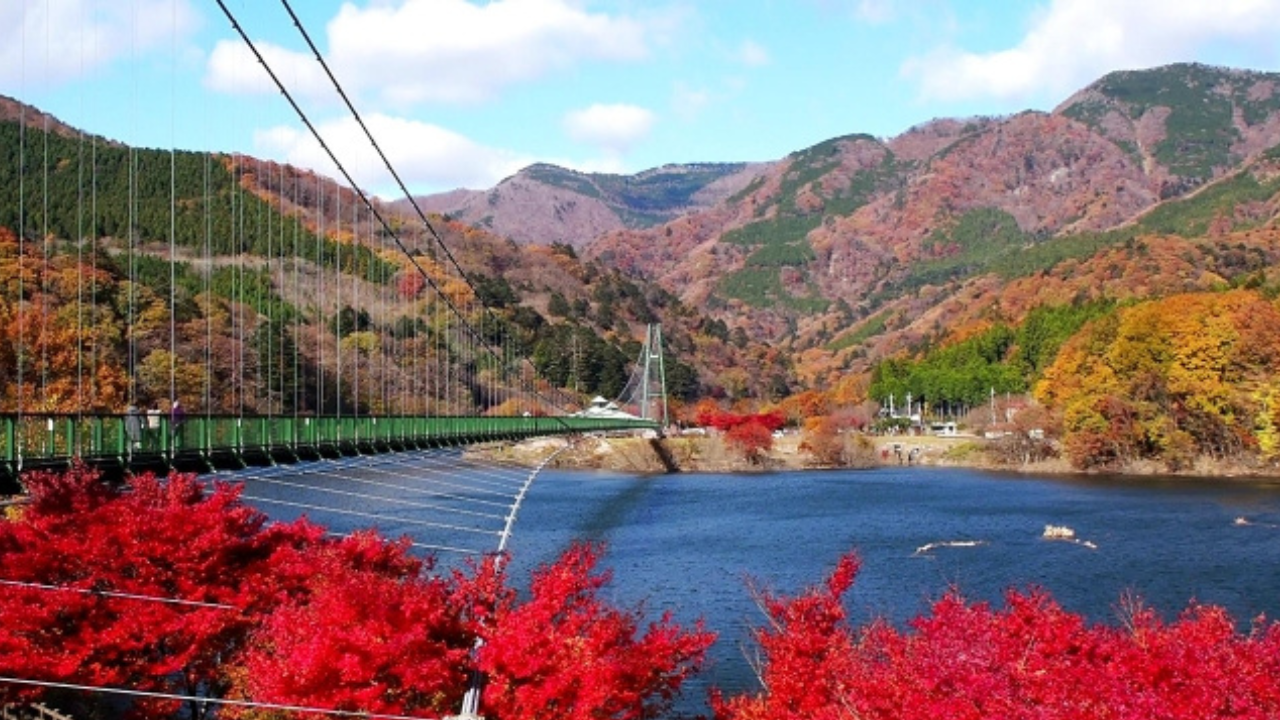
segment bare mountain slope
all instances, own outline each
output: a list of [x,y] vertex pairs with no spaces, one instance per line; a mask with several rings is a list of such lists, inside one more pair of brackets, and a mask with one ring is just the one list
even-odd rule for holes
[[628,176],[593,173],[582,173],[546,164],[532,165],[487,191],[460,190],[415,198],[419,206],[523,243],[551,244],[563,243],[580,248],[605,233],[630,228],[650,227],[695,210],[715,206],[739,191],[768,166],[760,164],[737,163],[669,165]]
[[[697,211],[657,227],[610,232],[589,244],[586,254],[629,273],[654,279],[686,300],[709,308],[760,338],[808,349],[886,306],[914,297],[906,314],[917,314],[973,279],[998,271],[1006,280],[1094,254],[1107,244],[1133,237],[1115,228],[1186,232],[1178,227],[1145,227],[1142,220],[1166,205],[1187,202],[1202,188],[1224,187],[1222,207],[1234,214],[1251,214],[1253,225],[1274,222],[1274,201],[1263,173],[1231,181],[1266,149],[1280,144],[1280,75],[1191,65],[1110,74],[1072,96],[1052,113],[1026,112],[1009,117],[932,121],[887,141],[856,135],[833,139],[786,157],[720,206]],[[1227,217],[1227,228],[1243,224]]]

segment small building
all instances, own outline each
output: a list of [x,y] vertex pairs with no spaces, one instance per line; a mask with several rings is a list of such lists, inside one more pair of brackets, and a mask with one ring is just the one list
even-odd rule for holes
[[637,420],[641,418],[623,410],[615,403],[607,400],[599,395],[591,400],[590,406],[581,411],[572,413],[571,417],[599,418]]

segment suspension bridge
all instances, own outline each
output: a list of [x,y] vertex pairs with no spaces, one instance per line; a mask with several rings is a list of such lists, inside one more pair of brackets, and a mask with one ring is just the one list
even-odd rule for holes
[[661,367],[661,335],[659,326],[650,326],[640,357],[624,390],[625,401],[610,403],[607,413],[590,407],[571,413],[548,415],[525,412],[520,415],[382,415],[236,414],[141,411],[131,403],[124,413],[7,413],[0,415],[0,476],[14,482],[24,470],[64,467],[77,460],[110,473],[186,471],[198,473],[315,460],[347,458],[493,442],[510,442],[534,437],[617,431],[662,430],[667,410]]
[[[230,9],[215,2],[257,65],[245,71],[246,84],[266,76],[335,168],[334,176],[233,153],[135,148],[63,125],[32,107],[0,98],[0,341],[0,492],[19,492],[23,473],[83,462],[112,474],[190,472],[244,484],[242,499],[279,521],[305,514],[339,535],[370,527],[432,555],[474,556],[503,550],[529,486],[564,443],[548,443],[543,455],[514,460],[470,450],[488,444],[606,432],[661,431],[668,423],[662,333],[657,324],[615,322],[617,336],[640,353],[621,358],[582,323],[548,324],[536,311],[504,297],[512,290],[498,265],[521,265],[525,258],[496,260],[469,229],[423,212],[288,3],[281,3],[368,146],[362,158],[340,157]],[[369,162],[380,164],[407,201],[398,207],[370,195],[347,168]],[[188,121],[214,127],[247,123],[239,108],[206,108]],[[35,705],[0,707],[7,717],[66,717]],[[62,689],[130,696],[131,689],[68,685]],[[465,716],[478,714],[475,688],[460,708]],[[564,264],[557,260],[528,274],[548,277]],[[7,684],[42,686],[39,678],[4,678]],[[110,100],[98,112],[133,112]],[[542,291],[527,277],[519,282],[526,293]],[[587,399],[603,393],[615,399],[605,404]]]
[[[467,243],[467,231],[422,211],[288,3],[283,6],[388,176],[407,198],[409,211],[399,210],[363,191],[292,92],[225,4],[217,2],[231,26],[333,165],[339,178],[234,154],[132,148],[57,124],[52,118],[22,104],[3,127],[6,162],[0,211],[0,318],[12,330],[0,343],[0,481],[16,479],[24,470],[82,461],[112,470],[212,470],[598,431],[659,429],[667,422],[660,331],[651,325],[613,415],[586,413],[584,398],[545,376],[534,357],[527,317],[491,300],[493,284],[507,281],[477,273],[485,259],[464,263],[456,249]],[[239,123],[234,107],[209,122]],[[571,386],[578,386],[585,373],[573,369]]]

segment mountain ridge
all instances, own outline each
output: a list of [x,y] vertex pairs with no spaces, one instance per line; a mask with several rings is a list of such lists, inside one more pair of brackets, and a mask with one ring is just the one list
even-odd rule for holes
[[[485,229],[521,243],[549,244],[559,242],[581,248],[597,236],[613,230],[658,225],[693,210],[712,206],[737,192],[768,165],[763,162],[669,164],[630,175],[580,172],[545,163],[535,163],[504,179],[490,190],[457,190],[413,198],[420,207]],[[410,201],[400,199],[391,205],[404,210]]]
[[[1263,150],[1280,144],[1280,114],[1272,106],[1280,75],[1176,64],[1151,71],[1112,73],[1083,89],[1051,113],[1028,111],[1001,118],[931,121],[885,142],[860,135],[834,139],[788,156],[747,193],[722,206],[686,216],[660,228],[619,231],[598,238],[585,248],[588,255],[683,292],[686,300],[734,305],[748,315],[773,315],[792,298],[863,303],[904,283],[932,282],[920,274],[933,267],[936,281],[953,280],[940,267],[974,249],[955,237],[971,212],[1000,212],[1012,218],[1021,241],[1008,249],[1122,227],[1166,201],[1181,199],[1200,186],[1226,178]],[[1189,76],[1203,97],[1219,105],[1231,100],[1231,111],[1215,110],[1219,124],[1206,126],[1201,116],[1153,102]],[[1114,116],[1134,106],[1136,99],[1147,103],[1132,127],[1136,145],[1129,147],[1074,116],[1086,101],[1106,126],[1117,125]],[[1171,145],[1205,149],[1194,163],[1162,164],[1163,149]],[[1139,81],[1122,106],[1104,107],[1105,98],[1136,77]],[[1206,79],[1220,75],[1232,81],[1210,85]],[[823,152],[829,153],[822,168],[813,163]],[[1109,132],[1123,140],[1124,126]]]
[[[1178,216],[1180,204],[1199,195],[1220,196],[1222,207],[1193,222],[1201,234],[1217,223],[1220,238],[1235,227],[1275,225],[1280,203],[1267,184],[1267,163],[1250,171],[1266,151],[1280,144],[1280,74],[1181,62],[1156,68],[1110,72],[1063,99],[1051,112],[1028,110],[1001,117],[939,118],[918,124],[890,139],[855,133],[826,140],[757,167],[758,173],[738,177],[739,189],[715,204],[692,208],[660,224],[598,230],[608,224],[576,225],[574,217],[539,240],[527,228],[521,242],[563,242],[568,235],[583,256],[660,287],[754,339],[787,350],[807,366],[828,368],[828,380],[843,371],[865,372],[876,357],[908,349],[937,330],[921,330],[928,318],[956,317],[933,306],[969,292],[990,298],[994,286],[1069,263],[1080,269],[1111,256],[1108,245],[1133,241],[1134,233],[1189,233],[1184,228],[1148,217]],[[491,190],[487,226],[500,234],[510,178]],[[572,204],[576,200],[562,182],[549,206]],[[855,349],[834,341],[862,333],[868,347]],[[536,184],[524,186],[523,206],[538,205]],[[513,177],[546,175],[546,165]],[[816,379],[821,373],[798,368],[797,373]]]
[[[537,323],[589,323],[600,336],[625,344],[646,321],[670,323],[672,346],[698,366],[700,393],[727,398],[776,398],[800,388],[829,388],[865,377],[885,359],[953,342],[997,321],[1015,323],[1039,305],[1199,291],[1246,282],[1268,287],[1280,261],[1280,75],[1191,65],[1108,74],[1064,100],[1053,112],[1027,111],[1007,116],[930,120],[889,139],[856,133],[826,140],[772,162],[669,165],[632,176],[578,173],[548,165],[534,165],[501,182],[488,226],[446,212],[439,226],[480,289],[501,298],[513,315],[512,294],[538,316],[522,315],[531,339],[544,332]],[[312,172],[237,156],[226,182],[244,188],[313,231],[334,232],[306,189],[319,181]],[[523,243],[493,228],[519,186],[524,204],[542,216],[510,215],[510,221],[560,229],[536,243]],[[431,241],[401,203],[382,204],[412,252],[430,253]],[[605,230],[585,240],[560,223],[579,212]],[[39,127],[55,123],[33,109],[16,114]],[[1186,148],[1190,162],[1164,163],[1169,147]],[[1210,108],[1203,112],[1186,110],[1186,102]],[[374,319],[390,328],[397,315]],[[455,197],[477,199],[475,192],[459,191]]]

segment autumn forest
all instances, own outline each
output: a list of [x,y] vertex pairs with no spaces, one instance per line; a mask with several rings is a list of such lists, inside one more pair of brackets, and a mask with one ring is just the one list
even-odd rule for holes
[[[736,176],[739,190],[716,205],[577,243],[504,238],[449,214],[420,215],[402,202],[363,204],[356,192],[310,171],[240,156],[129,148],[58,123],[9,100],[0,139],[0,410],[116,413],[179,399],[192,412],[250,414],[504,414],[516,409],[515,385],[535,388],[548,413],[578,407],[591,395],[617,396],[638,354],[645,323],[664,324],[667,387],[679,422],[693,424],[708,401],[729,414],[780,412],[788,425],[873,430],[889,410],[959,422],[970,432],[1037,438],[1034,456],[1059,455],[1079,469],[1121,469],[1144,463],[1173,472],[1223,460],[1260,473],[1275,467],[1277,411],[1276,298],[1280,288],[1280,136],[1270,74],[1181,65],[1103,78],[1050,114],[931,123],[886,142],[859,135],[833,139],[761,168],[701,166],[669,188],[660,172],[635,185],[536,165],[527,180],[653,206],[690,197],[696,184]],[[1147,113],[1168,118],[1155,136],[1129,137]],[[502,185],[490,194],[492,212],[503,212]],[[1000,418],[989,412],[993,396],[1003,399]]]
[[[722,434],[748,465],[763,465],[775,432],[799,428],[816,466],[844,463],[839,440],[954,421],[989,464],[1019,465],[1057,457],[1082,472],[1280,474],[1280,76],[1188,64],[1105,76],[1046,113],[931,121],[887,140],[854,133],[764,163],[707,164],[637,177],[579,173],[540,164],[459,205],[374,200],[310,170],[238,155],[132,148],[64,125],[12,100],[0,99],[0,414],[118,414],[179,400],[189,413],[265,416],[505,415],[565,412],[623,391],[649,323],[661,323],[672,422]],[[268,718],[319,708],[399,716],[455,713],[474,673],[485,674],[485,715],[499,720],[549,717],[648,718],[662,715],[704,663],[715,632],[609,603],[600,545],[577,545],[534,575],[526,593],[495,556],[450,572],[371,531],[336,540],[312,522],[271,523],[230,485],[139,474],[122,487],[81,466],[24,476],[25,504],[7,506],[0,527],[0,676],[136,688],[153,694],[128,705],[136,716]],[[789,594],[755,590],[765,621],[753,632],[761,690],[710,694],[717,720],[776,718],[1201,717],[1275,718],[1280,712],[1280,629],[1261,618],[1247,631],[1219,608],[1194,604],[1168,623],[1136,601],[1121,607],[1123,627],[1092,626],[1039,591],[1011,592],[1000,609],[947,593],[907,626],[849,623],[842,602],[860,572],[850,553],[818,585]],[[534,238],[500,231],[522,218],[510,184],[524,192],[559,192],[613,214],[617,224],[587,238],[568,222]],[[0,703],[53,698],[88,717],[116,712],[100,695],[3,683]],[[37,602],[54,589],[66,602]]]

